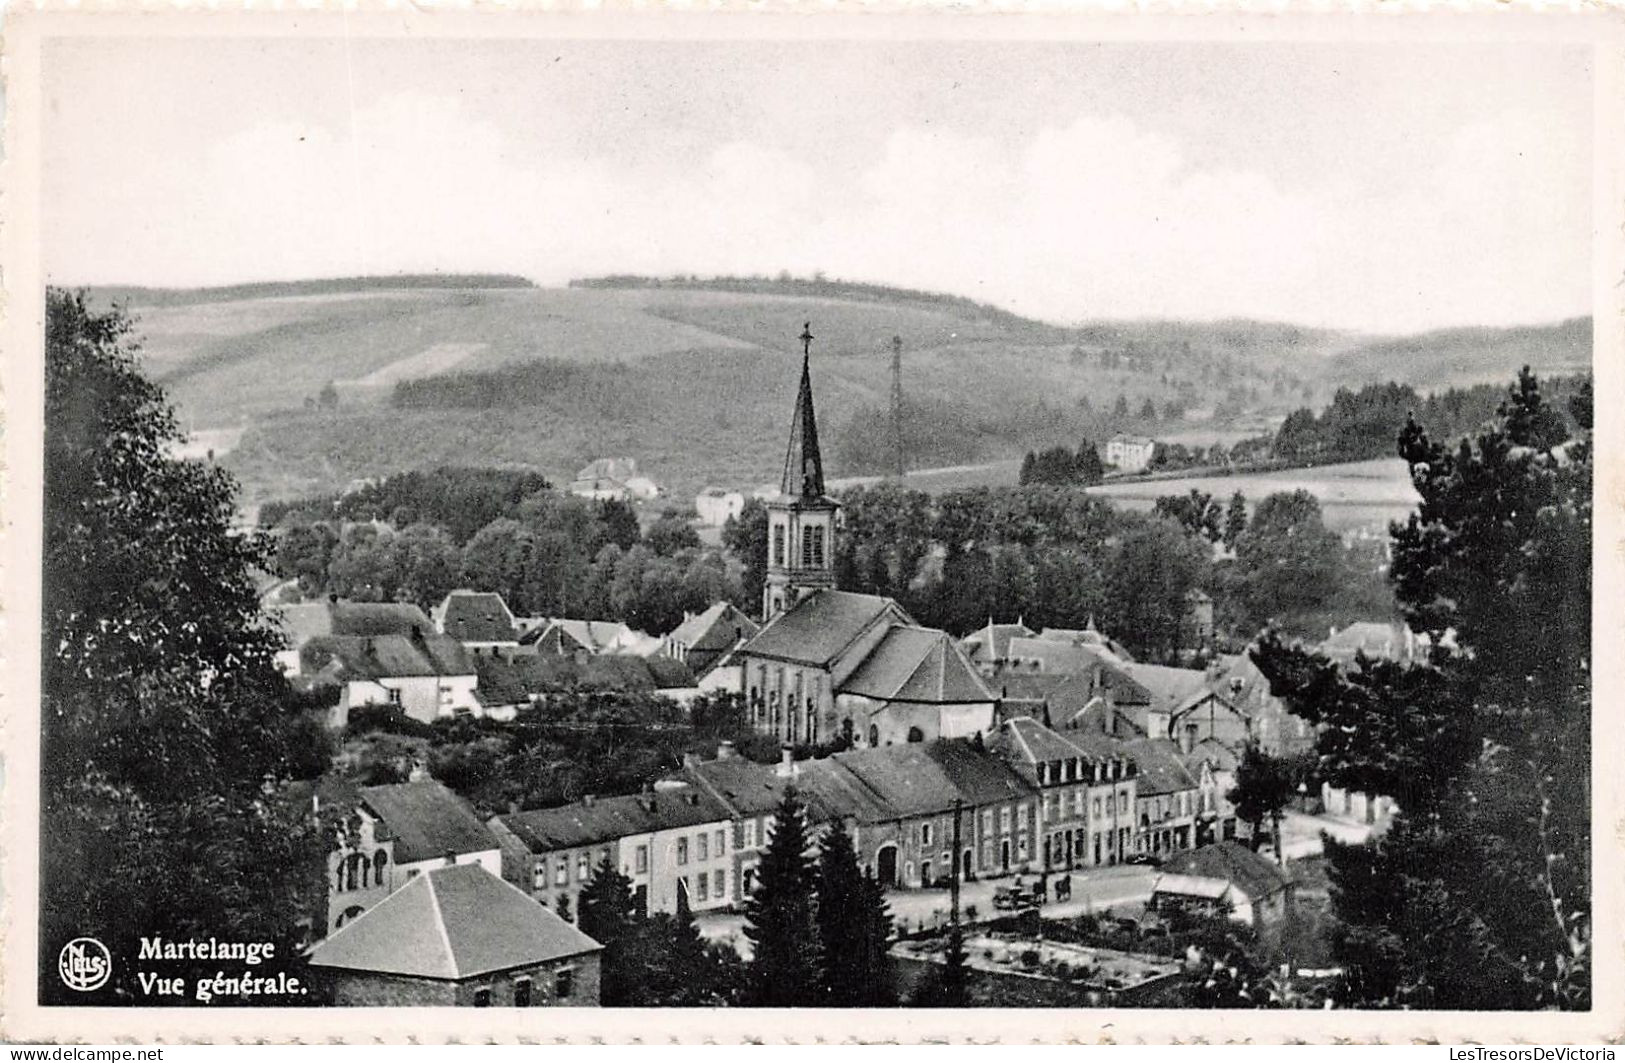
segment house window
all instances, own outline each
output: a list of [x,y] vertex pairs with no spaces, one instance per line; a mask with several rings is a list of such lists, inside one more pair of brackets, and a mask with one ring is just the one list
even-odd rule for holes
[[982,831],[991,835],[993,828],[992,809],[984,809],[981,814]]
[[1023,835],[1018,838],[1018,856],[1022,859],[1027,859],[1029,852],[1029,845],[1027,836]]
[[648,847],[645,845],[638,845],[635,851],[635,872],[640,874],[647,873],[648,869]]
[[1128,811],[1128,795],[1125,790],[1119,794],[1118,810],[1120,814],[1126,814]]
[[556,859],[555,868],[555,885],[560,886],[567,884],[568,879],[568,858],[565,856],[560,856]]
[[726,895],[726,881],[725,872],[719,869],[714,872],[713,877],[713,895],[720,899]]
[[703,832],[697,835],[697,860],[702,861],[708,860],[710,856],[709,847],[709,837]]
[[1020,828],[1024,829],[1028,826],[1029,812],[1029,806],[1024,803],[1017,806],[1017,823]]
[[685,837],[677,838],[676,849],[676,861],[678,865],[685,865],[688,863],[689,855],[688,839]]
[[535,861],[533,873],[533,888],[537,890],[545,888],[547,884],[547,870],[545,858],[539,858]]
[[753,819],[744,821],[742,825],[742,844],[744,848],[749,849],[756,847],[756,821]]
[[400,706],[402,702],[402,691],[398,688],[388,688],[387,692],[389,705]]
[[1098,819],[1102,814],[1102,804],[1101,797],[1097,795],[1094,798],[1092,804],[1092,815]]
[[573,996],[574,988],[574,968],[565,968],[558,971],[555,976],[554,996],[560,999],[565,999]]
[[583,883],[587,881],[590,876],[591,862],[590,854],[584,851],[578,855],[577,872],[577,881]]
[[726,835],[724,829],[719,829],[715,831],[714,842],[714,851],[717,856],[721,856],[725,854],[726,850]]
[[1001,833],[1009,833],[1011,828],[1011,810],[1009,806],[1002,807],[999,813]]
[[785,540],[786,530],[782,524],[775,524],[773,528],[773,541],[772,564],[782,566],[785,562]]
[[489,1007],[491,1004],[491,990],[488,988],[482,988],[475,991],[473,1001],[473,1006],[479,1008]]
[[920,825],[920,845],[927,848],[931,843],[931,826],[928,822]]
[[516,980],[514,987],[514,1007],[529,1007],[532,1003],[532,983],[528,977]]
[[709,879],[707,875],[703,873],[698,876],[697,885],[698,900],[705,903],[709,898]]

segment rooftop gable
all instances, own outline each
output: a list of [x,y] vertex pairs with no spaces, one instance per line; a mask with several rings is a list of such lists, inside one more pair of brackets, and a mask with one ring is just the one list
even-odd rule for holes
[[499,842],[462,799],[438,781],[425,779],[403,783],[366,787],[361,790],[362,801],[375,817],[386,825],[395,841],[395,858],[398,863],[411,863],[497,849]]
[[593,953],[603,946],[520,890],[477,865],[465,864],[432,869],[417,876],[317,946],[309,959],[312,966],[451,981]]
[[864,633],[883,622],[913,625],[913,621],[894,600],[885,597],[820,588],[805,596],[788,609],[778,614],[740,648],[740,655],[811,665],[822,668],[829,666]]

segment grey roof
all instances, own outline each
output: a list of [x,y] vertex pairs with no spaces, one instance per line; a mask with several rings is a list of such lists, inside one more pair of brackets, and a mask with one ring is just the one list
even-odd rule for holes
[[1224,841],[1174,855],[1164,863],[1163,870],[1168,873],[1228,880],[1237,885],[1252,899],[1265,898],[1291,884],[1291,879],[1275,862],[1234,841]]
[[1181,758],[1178,747],[1171,740],[1147,738],[1126,743],[1126,747],[1137,766],[1138,774],[1137,792],[1141,796],[1154,796],[1198,789],[1200,785],[1198,778],[1194,777]]
[[795,605],[776,616],[740,649],[740,655],[827,667],[862,634],[877,624],[890,620],[897,623],[912,624],[911,618],[890,598],[820,588],[799,600]]
[[753,637],[760,629],[760,624],[746,615],[730,602],[719,601],[700,613],[687,617],[667,638],[690,648],[725,649],[732,646],[741,637]]
[[935,704],[957,704],[989,702],[995,699],[984,682],[945,633],[939,630],[897,625],[889,628],[881,640],[839,686],[839,691],[889,701]]
[[426,632],[432,630],[432,623],[418,606],[407,603],[373,603],[341,601],[329,603],[331,634],[360,636],[394,634],[410,635],[415,627]]
[[[776,767],[757,764],[741,756],[735,755],[727,758],[702,762],[686,767],[679,775],[723,802],[736,816],[751,817],[772,813],[778,806],[787,788],[794,787],[807,805],[811,819],[820,823],[856,813],[856,807],[839,788],[812,786],[802,777],[810,767],[824,762],[806,761],[797,763],[793,775],[780,775]],[[831,794],[841,798],[833,803],[825,798]]]
[[418,875],[317,946],[310,957],[311,966],[451,981],[597,952],[603,946],[520,890],[473,863],[431,869]]
[[411,782],[366,787],[361,790],[362,802],[388,829],[395,842],[395,859],[399,864],[498,849],[498,841],[461,798],[434,779],[425,779]]
[[1194,694],[1207,689],[1208,677],[1204,670],[1138,663],[1126,665],[1128,675],[1150,695],[1150,706],[1170,712]]
[[463,642],[516,642],[518,637],[513,616],[500,594],[468,591],[454,591],[447,596],[437,611],[440,629],[444,634]]
[[986,626],[970,633],[960,641],[959,646],[971,660],[997,661],[1007,657],[1010,640],[1015,637],[1031,637],[1034,633],[1021,622],[1001,624],[994,624],[991,619]]
[[658,789],[651,793],[616,797],[584,799],[561,807],[508,814],[496,817],[535,854],[577,847],[635,835],[729,820],[729,808],[700,786],[687,786],[676,789]]
[[476,675],[473,660],[458,642],[435,633],[418,638],[400,635],[362,636],[327,636],[310,640],[301,652],[301,661],[310,663],[310,670],[329,668],[337,679],[370,679]]
[[312,672],[327,669],[337,679],[373,679],[441,676],[469,676],[477,674],[474,662],[459,642],[424,627],[421,636],[401,635],[358,636],[330,635],[310,639],[300,651],[302,670]]

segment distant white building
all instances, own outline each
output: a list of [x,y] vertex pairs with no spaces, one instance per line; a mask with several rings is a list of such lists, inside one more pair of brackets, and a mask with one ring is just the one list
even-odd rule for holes
[[1119,433],[1107,441],[1105,458],[1106,463],[1126,472],[1141,472],[1149,466],[1153,458],[1156,444],[1154,439],[1142,436],[1135,436]]
[[578,471],[569,488],[570,494],[599,500],[654,499],[660,494],[660,487],[655,481],[639,473],[634,459],[626,457],[596,459]]
[[722,527],[730,518],[736,518],[742,513],[745,503],[743,494],[736,491],[727,491],[718,487],[707,487],[696,496],[695,507],[700,521],[707,526]]

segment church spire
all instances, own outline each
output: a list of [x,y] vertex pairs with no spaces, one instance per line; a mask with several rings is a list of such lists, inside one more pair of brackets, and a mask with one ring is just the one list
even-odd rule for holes
[[789,442],[780,490],[785,496],[810,500],[824,498],[825,484],[810,379],[810,345],[813,338],[808,321],[801,336],[804,356],[799,391],[792,422]]

